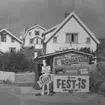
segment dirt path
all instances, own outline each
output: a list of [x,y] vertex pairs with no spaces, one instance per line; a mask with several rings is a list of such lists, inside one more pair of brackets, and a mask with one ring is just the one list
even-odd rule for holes
[[[0,83],[0,105],[105,105],[105,97],[104,97],[101,95],[94,94],[80,93],[71,93],[73,94],[67,93],[56,93],[55,95],[51,96],[36,96],[33,94],[27,94],[29,95],[24,94],[20,94],[19,89],[19,87],[7,85],[1,85]],[[9,102],[11,103],[8,103]]]

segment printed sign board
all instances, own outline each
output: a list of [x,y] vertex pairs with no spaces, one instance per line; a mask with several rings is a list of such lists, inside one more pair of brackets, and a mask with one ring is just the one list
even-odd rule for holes
[[89,76],[63,76],[57,75],[55,76],[54,77],[54,92],[68,92],[72,91],[77,92],[89,92]]
[[51,70],[50,66],[42,66],[42,73],[50,73],[51,71]]
[[79,70],[80,74],[89,74],[89,70],[88,69],[90,68],[82,68]]
[[39,85],[41,87],[46,84],[52,81],[52,75],[50,74],[44,74],[39,77],[39,81],[37,82]]
[[88,61],[88,57],[83,55],[75,54],[66,54],[66,55],[55,57],[55,66],[69,66],[75,64],[73,65],[77,64],[81,64],[89,62]]
[[[54,57],[53,65],[55,72],[55,74],[59,74],[59,70],[61,75],[61,73],[66,74],[73,74],[71,73],[76,74],[88,74],[88,71],[87,73],[88,69],[88,65],[89,66],[88,62],[89,60],[88,56],[82,54],[72,53],[68,53],[70,54],[65,54],[58,56]],[[84,70],[82,70],[83,68]],[[85,70],[86,68],[87,70]]]
[[83,67],[85,66],[81,67],[75,68],[77,67],[74,68],[68,67],[56,68],[55,70],[56,74],[71,74],[69,75],[76,74],[81,74],[79,75],[84,74],[82,75],[87,74],[88,76],[89,72],[89,67]]

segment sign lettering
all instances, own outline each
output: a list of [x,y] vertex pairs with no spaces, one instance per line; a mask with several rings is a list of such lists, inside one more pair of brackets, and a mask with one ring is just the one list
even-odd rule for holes
[[70,54],[63,56],[55,57],[55,66],[69,66],[73,64],[78,64],[87,63],[88,61],[88,57],[86,56],[75,54]]
[[68,92],[72,90],[79,92],[89,92],[89,76],[54,76],[54,91],[57,92]]
[[51,74],[44,74],[39,77],[39,81],[37,82],[39,85],[41,87],[46,84],[50,82],[51,82],[52,79]]

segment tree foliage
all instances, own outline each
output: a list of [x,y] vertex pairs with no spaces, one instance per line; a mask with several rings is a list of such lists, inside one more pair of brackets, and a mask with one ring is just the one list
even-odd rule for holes
[[28,60],[23,53],[19,52],[14,52],[16,53],[5,53],[5,54],[0,56],[0,70],[2,71],[17,72],[18,72],[33,71],[34,69],[34,61],[32,60]]
[[90,48],[84,47],[85,48],[81,48],[80,51],[82,52],[89,53],[95,55],[96,53],[97,52],[93,52]]

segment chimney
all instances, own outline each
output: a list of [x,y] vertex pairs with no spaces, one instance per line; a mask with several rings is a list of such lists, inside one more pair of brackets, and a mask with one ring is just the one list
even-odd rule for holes
[[71,13],[65,13],[65,19],[69,14]]

